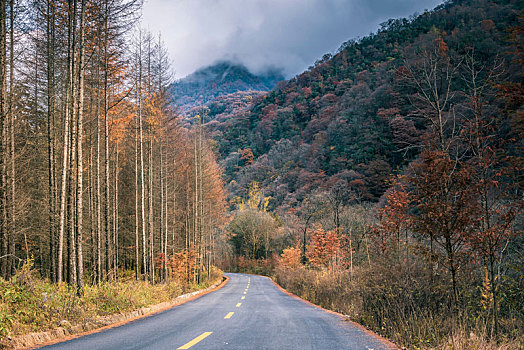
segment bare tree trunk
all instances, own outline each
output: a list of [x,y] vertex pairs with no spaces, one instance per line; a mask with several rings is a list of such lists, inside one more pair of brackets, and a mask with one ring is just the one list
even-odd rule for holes
[[78,96],[77,127],[78,131],[77,140],[77,199],[76,207],[77,213],[76,233],[77,243],[76,249],[78,273],[77,278],[77,289],[79,294],[83,293],[84,276],[83,263],[83,192],[83,119],[84,97],[84,77],[85,73],[84,66],[84,28],[85,6],[85,0],[81,0],[80,23],[80,46],[78,80]]
[[[177,190],[176,183],[176,161],[174,157],[173,158],[173,212],[172,217],[173,215],[172,222],[172,255],[174,255],[175,251],[175,245],[176,225],[176,216],[177,210],[176,191]],[[187,250],[187,235],[185,235],[185,247]]]
[[[74,54],[73,52],[74,46],[73,42],[74,40],[72,15],[70,15],[68,26],[68,39],[69,43],[68,54],[67,82],[66,87],[65,116],[64,125],[63,155],[62,166],[61,192],[60,207],[60,224],[58,244],[58,267],[57,271],[59,284],[63,279],[63,250],[65,229],[66,211],[68,174],[69,164],[70,147],[69,143],[70,139],[70,127],[71,107],[70,109],[71,96],[73,69]],[[71,7],[70,1],[67,6]]]
[[68,226],[69,234],[67,242],[67,254],[68,258],[67,273],[68,278],[67,280],[70,285],[76,285],[77,276],[76,272],[76,226],[77,222],[76,211],[76,192],[77,180],[76,176],[77,164],[77,126],[75,83],[73,83],[73,90],[71,93],[73,97],[73,102],[71,106],[72,112],[70,150],[70,165],[68,170],[70,174],[67,193],[67,215],[69,223]]
[[[9,65],[10,69],[9,86],[9,108],[8,112],[9,128],[9,178],[10,182],[9,207],[9,227],[10,239],[9,250],[10,258],[9,275],[14,275],[16,263],[15,258],[16,226],[15,217],[15,202],[16,198],[15,175],[15,143],[14,120],[14,53],[14,0],[10,0],[10,28],[9,32],[10,38],[10,61]],[[27,244],[26,245],[26,258],[28,257]],[[38,86],[37,81],[34,86]]]
[[90,225],[91,241],[91,271],[93,271],[92,279],[92,283],[96,283],[97,279],[97,272],[96,265],[97,267],[96,256],[96,228],[94,196],[93,191],[94,193],[93,168],[93,157],[92,136],[90,136],[90,147],[88,179],[89,216]]
[[[135,277],[137,281],[140,277],[140,269],[139,248],[139,206],[138,202],[139,190],[139,180],[138,171],[139,173],[138,164],[138,128],[136,128],[135,135],[135,252],[136,264],[135,269],[136,267]],[[137,101],[139,98],[137,95]]]
[[[199,209],[198,202],[199,204],[198,175],[198,169],[199,171],[198,162],[199,161],[198,154],[198,146],[197,141],[198,143],[197,134],[195,129],[194,144],[194,175],[195,179],[194,180],[195,186],[194,191],[195,193],[194,198],[193,211],[194,219],[193,217],[194,225],[194,245],[198,245],[197,250],[198,248],[197,262],[197,268],[199,267],[199,263],[198,259],[199,259],[201,253],[200,246],[197,242],[197,237],[199,237],[198,220]],[[199,272],[197,277],[197,278],[201,277]]]
[[108,278],[112,278],[111,273],[111,258],[112,254],[111,249],[111,237],[109,221],[110,218],[109,213],[109,190],[110,192],[109,183],[109,133],[108,114],[109,110],[108,105],[108,83],[109,67],[108,62],[109,58],[108,47],[108,24],[110,13],[109,1],[105,1],[104,22],[104,28],[105,37],[104,44],[104,133],[105,131],[104,140],[105,149],[104,168],[105,181],[104,186],[104,221],[105,243],[105,261],[106,271]]
[[54,1],[48,0],[47,7],[47,75],[48,82],[47,101],[48,108],[47,119],[48,145],[48,207],[50,254],[50,277],[53,282],[57,282],[57,268],[56,253],[57,249],[56,234],[56,195],[55,161],[54,133],[55,113],[55,82],[54,78],[55,72],[54,68],[55,28],[54,24],[55,16]]
[[[160,234],[161,244],[160,248],[161,253],[165,254],[165,245],[166,243],[164,239],[164,216],[165,218],[164,211],[164,195],[163,162],[163,155],[162,138],[160,138],[160,151],[159,149],[160,157],[160,201],[161,205],[160,216]],[[161,267],[161,276],[165,281],[166,275],[166,266],[165,260],[166,256],[164,254],[164,260]]]
[[353,277],[353,256],[352,239],[352,229],[350,226],[349,231],[349,241],[350,259],[350,274],[351,280]]
[[142,81],[142,38],[140,34],[139,45],[139,51],[138,55],[139,65],[139,78],[137,83],[138,95],[138,111],[140,143],[140,162],[141,184],[141,208],[142,230],[142,243],[143,247],[142,256],[144,273],[144,277],[147,281],[149,279],[148,272],[146,238],[145,215],[145,199],[144,166],[143,143],[142,107],[141,104],[142,95],[141,87]]
[[154,241],[153,208],[153,146],[153,135],[152,126],[150,126],[150,134],[149,157],[149,165],[148,174],[149,183],[148,190],[149,209],[148,216],[149,238],[149,256],[150,276],[150,280],[155,284],[155,278],[154,255]]
[[114,211],[113,220],[113,240],[114,254],[113,256],[114,276],[116,280],[118,277],[118,266],[119,262],[118,258],[119,248],[118,249],[119,235],[118,233],[119,229],[119,207],[118,203],[119,201],[118,194],[119,164],[119,144],[117,141],[115,147],[116,152],[115,161],[115,167],[114,190],[114,196],[113,213]]
[[203,123],[204,115],[202,115],[199,120],[198,137],[198,159],[197,163],[199,171],[198,172],[198,189],[199,193],[198,200],[197,204],[199,213],[198,218],[198,228],[199,238],[198,236],[199,244],[199,266],[198,283],[202,282],[201,281],[201,276],[204,265],[204,259],[205,249],[203,239],[204,241],[203,228],[204,207],[203,190],[203,135]]
[[[102,260],[101,251],[102,247],[101,208],[101,201],[100,166],[100,131],[99,100],[98,92],[97,91],[96,120],[96,214],[97,224],[96,228],[97,242],[97,264],[96,269],[97,279],[96,277],[97,283],[100,283],[102,278]],[[97,70],[97,77],[96,82],[99,83],[99,79],[98,68]]]
[[[164,190],[164,213],[165,213],[163,218],[164,222],[164,254],[165,258],[164,273],[164,277],[166,281],[168,277],[168,267],[167,263],[168,251],[168,186],[167,173],[167,169],[165,171],[165,179],[163,180],[165,189]],[[167,167],[167,150],[164,159],[164,165],[166,169]]]
[[77,163],[77,145],[78,139],[77,135],[78,131],[77,116],[77,93],[78,83],[76,80],[76,45],[76,39],[77,15],[78,5],[77,0],[73,0],[72,24],[72,42],[71,49],[72,59],[71,84],[69,93],[71,97],[70,104],[71,121],[70,160],[69,168],[70,176],[70,180],[68,186],[68,201],[69,231],[70,233],[68,243],[68,283],[75,286],[77,281],[76,256],[76,228],[77,223],[76,210],[76,187],[78,182],[76,177]]
[[1,247],[1,256],[5,258],[0,259],[0,268],[2,277],[7,278],[7,267],[8,247],[9,239],[7,225],[8,223],[5,216],[7,208],[5,188],[6,182],[5,167],[6,169],[5,158],[5,124],[7,108],[7,95],[6,66],[7,62],[6,53],[6,0],[1,0],[0,3],[0,133],[0,162],[1,160],[0,168],[2,172],[0,179],[0,193],[1,209],[0,207],[1,221],[0,226],[2,242]]

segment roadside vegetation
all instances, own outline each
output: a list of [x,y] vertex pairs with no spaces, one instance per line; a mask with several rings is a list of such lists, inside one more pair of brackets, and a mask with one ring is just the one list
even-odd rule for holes
[[500,320],[501,328],[499,336],[496,340],[489,326],[489,310],[484,306],[485,298],[482,294],[482,280],[477,276],[469,276],[473,279],[470,287],[460,290],[463,294],[459,313],[455,314],[447,305],[447,300],[450,296],[447,284],[441,276],[433,276],[426,270],[412,263],[409,267],[402,267],[394,263],[390,265],[379,265],[372,268],[361,268],[355,269],[352,276],[348,270],[324,271],[304,268],[290,269],[286,267],[276,268],[272,277],[276,282],[289,291],[317,305],[346,315],[352,320],[389,339],[398,345],[410,349],[520,349],[524,344],[522,336],[522,313],[518,309],[519,299],[505,300],[503,307],[505,311]]
[[[492,288],[487,270],[482,259],[475,258],[472,251],[463,253],[457,278],[457,295],[455,296],[444,253],[436,247],[430,261],[422,241],[411,236],[410,241],[400,240],[400,251],[397,240],[390,241],[387,249],[381,251],[374,228],[380,224],[375,211],[368,206],[345,206],[341,211],[341,219],[351,230],[351,242],[342,240],[348,239],[349,230],[343,229],[337,234],[317,226],[308,233],[305,261],[300,240],[282,250],[281,254],[274,253],[267,258],[260,256],[256,259],[241,254],[226,262],[227,268],[234,271],[263,274],[272,278],[285,289],[317,305],[346,315],[352,320],[408,349],[520,349],[524,344],[522,333],[524,326],[522,272],[519,264],[515,263],[521,241],[508,242],[497,269],[502,272],[496,276],[496,291]],[[282,242],[294,239],[291,229],[282,227],[281,235],[273,237],[274,249]],[[497,299],[496,321],[492,309],[494,295]]]
[[222,280],[222,271],[212,266],[210,271],[203,274],[200,283],[186,281],[175,277],[169,278],[163,283],[152,284],[146,281],[136,281],[132,271],[123,272],[119,280],[92,285],[86,285],[83,294],[79,296],[76,289],[65,283],[57,284],[41,278],[37,270],[32,268],[32,263],[27,263],[8,281],[0,279],[0,348],[8,347],[10,338],[25,334],[55,329],[59,327],[69,329],[74,326],[89,323],[97,323],[97,318],[131,311],[172,300],[181,295],[206,288]]

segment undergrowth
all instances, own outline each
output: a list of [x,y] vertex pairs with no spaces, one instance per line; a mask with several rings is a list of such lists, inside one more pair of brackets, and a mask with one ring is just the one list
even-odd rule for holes
[[26,264],[8,282],[0,278],[0,347],[5,346],[7,339],[24,334],[53,329],[61,326],[66,327],[91,321],[95,321],[97,317],[131,311],[148,306],[171,300],[180,295],[208,287],[220,279],[223,272],[216,268],[212,269],[210,277],[199,284],[170,281],[166,283],[158,283],[153,285],[144,281],[136,281],[131,274],[126,274],[117,281],[105,282],[98,285],[86,285],[83,290],[83,295],[79,297],[76,289],[64,283],[60,284],[55,284],[39,277],[38,272],[32,269],[30,264]]
[[474,295],[464,295],[460,313],[450,308],[447,301],[449,292],[444,288],[438,290],[438,286],[445,286],[445,281],[439,281],[439,276],[425,276],[428,272],[411,265],[411,271],[402,271],[396,265],[389,268],[375,268],[355,269],[352,275],[349,271],[322,271],[302,268],[292,269],[281,267],[275,269],[273,277],[280,285],[289,291],[317,305],[346,315],[354,321],[389,339],[399,346],[409,349],[428,349],[459,350],[472,349],[489,350],[524,349],[522,308],[501,317],[500,324],[502,329],[497,339],[490,334],[489,317],[475,301],[478,297]]

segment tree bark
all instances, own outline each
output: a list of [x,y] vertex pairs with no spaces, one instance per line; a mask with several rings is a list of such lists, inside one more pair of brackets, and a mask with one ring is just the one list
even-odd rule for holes
[[47,105],[48,109],[47,116],[48,156],[48,209],[49,231],[48,229],[50,248],[49,260],[50,264],[50,277],[53,282],[57,282],[57,264],[56,257],[57,253],[56,230],[56,209],[55,205],[56,201],[55,155],[54,138],[55,108],[55,71],[54,64],[55,56],[54,52],[55,46],[55,5],[54,0],[48,0],[47,5],[47,98]]
[[[70,13],[68,23],[68,59],[67,76],[65,110],[64,131],[62,169],[61,189],[60,210],[60,223],[58,243],[58,265],[57,272],[58,276],[57,281],[60,283],[63,279],[63,253],[64,237],[65,233],[67,193],[68,176],[70,149],[70,126],[71,110],[70,106],[71,100],[71,91],[73,83],[74,54],[73,50],[74,46],[74,35],[72,15]],[[69,0],[68,7],[72,14],[72,7],[71,0]]]
[[[138,172],[139,174],[138,163],[138,137],[139,139],[138,131],[138,127],[136,127],[135,132],[135,277],[138,281],[140,277],[140,269],[139,240],[139,198],[138,200],[139,194],[139,177]],[[137,91],[137,101],[139,100],[138,93],[138,88]]]
[[[16,194],[15,179],[15,147],[14,102],[14,36],[15,2],[14,0],[10,0],[10,30],[9,28],[10,43],[9,70],[10,68],[9,87],[9,107],[8,111],[9,129],[9,172],[8,177],[10,182],[9,195],[9,231],[10,235],[9,254],[11,255],[9,269],[9,275],[14,275],[16,266],[15,255],[16,230],[15,213]],[[28,253],[26,250],[26,258],[28,257]],[[38,82],[34,85],[38,86]]]
[[146,238],[145,208],[144,164],[143,145],[143,141],[142,108],[141,104],[142,98],[141,94],[142,94],[141,88],[142,82],[142,39],[140,34],[139,45],[138,61],[139,67],[139,78],[137,83],[138,95],[138,114],[139,124],[140,156],[141,190],[141,208],[142,230],[142,258],[143,262],[142,262],[144,274],[144,279],[149,280],[148,272]]
[[84,66],[84,34],[85,0],[81,0],[80,25],[80,46],[78,79],[79,83],[78,90],[77,130],[78,128],[77,143],[77,201],[76,205],[77,215],[76,232],[77,244],[76,249],[78,273],[76,284],[79,295],[83,293],[84,276],[83,263],[83,119],[84,97],[84,77],[85,73]]
[[1,274],[4,279],[7,279],[8,251],[9,237],[6,216],[7,205],[6,200],[6,193],[5,189],[6,181],[5,146],[5,124],[8,105],[6,67],[7,63],[6,52],[7,41],[6,32],[6,0],[0,0],[0,134],[0,172],[0,198],[1,206],[0,210],[1,218],[0,227],[2,240],[0,266]]
[[108,27],[110,12],[109,0],[105,2],[104,21],[104,32],[105,36],[104,45],[104,144],[105,148],[104,169],[105,180],[104,185],[104,221],[105,243],[105,265],[107,276],[108,278],[112,279],[111,270],[112,272],[111,263],[112,261],[111,240],[109,208],[110,203],[109,196],[110,189],[109,172],[109,129],[108,114],[109,110],[108,103],[108,93],[109,63],[108,42],[109,38]]

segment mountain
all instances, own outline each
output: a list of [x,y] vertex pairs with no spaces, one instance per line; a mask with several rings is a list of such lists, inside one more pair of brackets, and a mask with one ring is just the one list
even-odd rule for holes
[[181,108],[181,113],[186,114],[194,107],[205,105],[218,97],[242,91],[255,91],[266,92],[272,89],[280,81],[284,80],[284,77],[280,71],[276,69],[267,69],[261,73],[255,74],[249,71],[244,65],[227,61],[220,61],[210,66],[202,68],[182,79],[174,83],[170,87],[170,91],[173,96],[175,104]]
[[219,100],[209,116],[208,132],[215,139],[231,197],[244,197],[251,183],[256,181],[266,196],[271,196],[270,209],[291,208],[300,204],[302,200],[315,191],[342,188],[346,199],[357,201],[377,201],[388,187],[388,181],[393,173],[399,172],[418,155],[418,148],[431,126],[424,119],[413,117],[418,111],[411,98],[416,92],[413,86],[406,85],[402,78],[407,64],[420,65],[421,53],[432,50],[447,57],[456,67],[451,87],[456,104],[465,110],[467,106],[461,98],[464,94],[465,57],[472,52],[478,61],[490,65],[500,58],[508,80],[522,83],[521,68],[514,65],[514,51],[507,29],[519,23],[519,1],[505,0],[456,0],[447,2],[416,17],[388,20],[376,33],[361,39],[346,41],[335,55],[327,54],[307,70],[262,96],[257,96],[229,110]]

